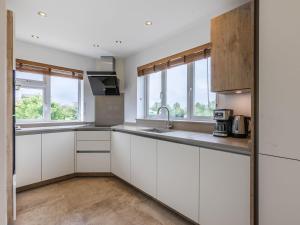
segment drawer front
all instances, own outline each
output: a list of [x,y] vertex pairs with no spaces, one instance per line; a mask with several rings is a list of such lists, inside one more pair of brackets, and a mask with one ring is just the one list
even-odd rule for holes
[[77,141],[84,140],[92,140],[97,141],[106,140],[110,140],[110,131],[78,131],[77,134]]
[[77,141],[77,151],[110,151],[110,141]]
[[110,153],[77,153],[77,172],[87,172],[110,172]]

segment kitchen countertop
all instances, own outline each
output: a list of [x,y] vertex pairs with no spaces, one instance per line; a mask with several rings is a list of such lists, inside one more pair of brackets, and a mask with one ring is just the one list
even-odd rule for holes
[[143,129],[147,129],[150,127],[144,127],[129,125],[118,125],[111,128],[113,131],[117,131],[132,134],[168,141],[184,144],[200,147],[236,153],[246,155],[251,155],[251,143],[250,139],[243,139],[227,137],[228,138],[216,137],[211,134],[195,132],[176,130],[172,130],[166,133],[155,133],[151,132],[143,131]]
[[251,155],[251,144],[250,139],[241,139],[228,137],[226,138],[219,137],[215,137],[211,134],[206,133],[194,132],[178,130],[170,130],[170,132],[164,133],[155,133],[142,130],[151,128],[149,127],[144,127],[133,125],[119,125],[110,127],[104,126],[78,125],[69,125],[67,126],[38,127],[32,128],[24,128],[16,131],[16,136],[24,135],[46,133],[58,132],[75,131],[109,131],[111,130],[152,138],[184,144],[200,147],[213,149],[223,151],[247,155]]

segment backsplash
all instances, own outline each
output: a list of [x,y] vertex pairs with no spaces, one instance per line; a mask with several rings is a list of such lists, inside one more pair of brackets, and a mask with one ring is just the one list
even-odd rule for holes
[[224,108],[229,109],[233,109],[234,113],[234,115],[243,115],[251,117],[251,93],[242,93],[240,94],[218,94],[218,104],[217,108],[222,109]]

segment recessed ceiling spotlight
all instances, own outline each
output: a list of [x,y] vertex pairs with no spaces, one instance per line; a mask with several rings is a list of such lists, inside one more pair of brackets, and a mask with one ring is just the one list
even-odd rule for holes
[[42,11],[40,11],[39,10],[38,15],[43,17],[47,17],[47,13]]
[[98,44],[93,44],[93,47],[98,48],[101,46]]
[[153,24],[152,21],[145,21],[145,25],[147,26],[151,26]]
[[116,40],[115,43],[118,44],[122,44],[122,41],[120,40]]
[[35,39],[39,39],[39,36],[35,35],[31,35],[31,37]]

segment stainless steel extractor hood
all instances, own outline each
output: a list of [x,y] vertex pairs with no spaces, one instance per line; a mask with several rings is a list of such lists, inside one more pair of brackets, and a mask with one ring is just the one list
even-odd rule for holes
[[101,59],[101,70],[99,71],[87,71],[88,78],[91,86],[92,91],[94,96],[103,95],[120,95],[119,90],[119,83],[115,69],[115,58],[111,56],[102,56]]

